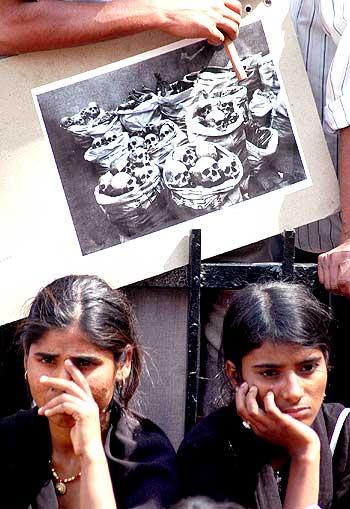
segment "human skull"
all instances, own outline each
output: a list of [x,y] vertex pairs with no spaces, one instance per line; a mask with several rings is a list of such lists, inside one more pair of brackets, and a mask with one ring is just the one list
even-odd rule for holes
[[140,136],[134,135],[135,136],[131,136],[129,142],[128,146],[129,150],[132,150],[137,148],[138,147],[143,147],[144,145],[144,138]]
[[115,196],[117,196],[133,191],[137,185],[136,178],[132,176],[125,172],[120,172],[113,176],[110,183],[115,192]]
[[67,117],[63,117],[60,121],[60,126],[67,129],[67,128],[71,127],[74,123],[74,121],[72,117],[65,116]]
[[167,123],[164,123],[160,128],[159,135],[159,139],[162,140],[167,137],[174,132],[174,128]]
[[104,136],[104,144],[108,144],[112,143],[117,140],[118,136],[118,134],[114,132],[106,132]]
[[221,128],[223,124],[225,121],[225,116],[224,112],[219,109],[214,109],[207,115],[205,119],[209,126],[219,128]]
[[185,146],[183,147],[179,147],[175,150],[174,154],[174,158],[180,161],[186,165],[188,169],[192,168],[195,164],[197,160],[196,148],[189,146]]
[[220,110],[224,113],[224,115],[229,117],[234,111],[235,107],[235,103],[233,101],[229,101],[224,103],[223,102],[220,106]]
[[80,117],[83,118],[84,122],[86,123],[90,119],[90,115],[88,110],[85,108],[83,108],[80,112]]
[[92,144],[92,149],[96,149],[101,148],[104,144],[104,139],[101,137],[97,138],[95,138]]
[[156,134],[152,133],[151,133],[145,136],[145,146],[146,150],[150,151],[154,151],[156,149],[159,142],[159,140]]
[[96,102],[90,102],[89,104],[88,102],[88,107],[86,109],[87,112],[90,117],[94,119],[95,118],[100,114],[100,108],[97,104]]
[[138,185],[143,185],[152,175],[153,171],[151,166],[144,166],[142,167],[135,167],[132,172],[132,176],[135,177],[136,181]]
[[150,157],[143,147],[136,147],[135,149],[131,151],[129,158],[132,163],[137,167],[140,167],[148,165],[150,160]]
[[206,187],[212,187],[218,185],[222,177],[218,169],[218,165],[217,161],[213,158],[209,157],[201,157],[196,163],[193,169],[194,178],[197,184]]
[[188,169],[185,164],[181,162],[174,159],[169,159],[166,163],[164,167],[164,175],[167,183],[171,186],[181,188],[185,187],[190,185],[191,177],[190,173]]
[[228,157],[222,157],[218,162],[219,171],[221,175],[225,180],[229,179],[233,179],[239,181],[242,177],[242,169],[235,159],[232,159]]
[[109,185],[110,185],[112,177],[113,177],[112,173],[109,171],[108,171],[102,175],[101,176],[99,179],[99,190],[100,192],[104,192]]

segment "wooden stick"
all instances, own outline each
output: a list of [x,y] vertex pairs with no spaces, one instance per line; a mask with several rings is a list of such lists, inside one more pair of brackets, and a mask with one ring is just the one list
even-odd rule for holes
[[241,61],[236,49],[232,40],[227,37],[225,37],[224,44],[225,49],[228,56],[231,62],[234,71],[235,71],[237,78],[239,81],[243,80],[247,78],[247,75]]

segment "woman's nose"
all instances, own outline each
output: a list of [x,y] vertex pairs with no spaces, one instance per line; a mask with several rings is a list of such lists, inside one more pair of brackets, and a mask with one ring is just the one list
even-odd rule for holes
[[67,371],[63,362],[57,365],[53,373],[52,374],[53,377],[62,379],[71,380],[71,376],[70,375]]
[[296,373],[291,373],[286,375],[283,381],[283,385],[281,391],[281,395],[285,401],[292,403],[298,402],[304,394],[304,390],[302,382]]

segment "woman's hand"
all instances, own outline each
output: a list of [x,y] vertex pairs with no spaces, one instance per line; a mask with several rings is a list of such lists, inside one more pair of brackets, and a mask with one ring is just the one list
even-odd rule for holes
[[80,371],[70,360],[65,360],[65,367],[72,380],[42,376],[40,380],[42,384],[61,392],[58,396],[56,396],[39,409],[39,414],[44,415],[49,418],[58,414],[65,414],[71,416],[75,422],[70,433],[75,455],[80,456],[87,456],[91,457],[102,447],[100,419],[98,406],[94,400],[90,390],[89,384],[84,376]]
[[319,438],[315,431],[307,425],[289,415],[285,414],[279,410],[275,403],[273,391],[269,391],[265,396],[263,400],[264,409],[260,407],[257,400],[258,391],[256,386],[249,387],[245,381],[238,389],[236,395],[236,402],[237,412],[243,420],[249,423],[252,429],[257,435],[266,440],[282,447],[287,451],[291,458],[311,458],[315,455],[319,454],[320,446]]
[[151,0],[151,8],[160,18],[159,28],[169,33],[178,37],[191,38],[205,38],[211,43],[217,45],[222,44],[226,35],[232,40],[237,37],[241,20],[242,9],[240,1],[234,0],[229,1],[219,0],[175,0],[171,2],[165,2],[157,0]]

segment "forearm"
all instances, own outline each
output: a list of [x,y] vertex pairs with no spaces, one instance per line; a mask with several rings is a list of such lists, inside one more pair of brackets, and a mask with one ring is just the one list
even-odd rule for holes
[[86,455],[81,458],[81,471],[82,473],[80,483],[80,509],[116,509],[117,505],[114,496],[113,488],[108,467],[108,464],[102,445],[90,455]]
[[141,0],[119,0],[103,3],[90,3],[66,2],[58,0],[41,0],[37,2],[27,3],[5,0],[0,19],[0,55],[8,55],[32,51],[69,47],[113,38],[152,29],[157,27],[161,28],[163,21],[160,14],[152,7],[152,2],[145,2]]
[[346,240],[350,239],[350,126],[340,130],[340,149],[339,158],[340,166],[340,174],[339,178],[340,182],[340,196],[341,208],[342,230],[342,243]]
[[289,476],[285,500],[284,502],[283,509],[289,509],[302,508],[313,504],[317,504],[319,492],[319,480],[320,452],[319,447],[314,449],[311,453],[299,458],[292,458],[290,466]]

